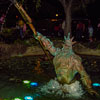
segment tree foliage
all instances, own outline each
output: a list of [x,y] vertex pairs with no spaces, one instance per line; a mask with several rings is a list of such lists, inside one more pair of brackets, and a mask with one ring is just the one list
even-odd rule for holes
[[[65,25],[64,32],[66,36],[70,31],[71,34],[71,19],[73,11],[77,10],[75,11],[77,11],[81,9],[86,15],[87,13],[86,12],[86,8],[89,3],[92,3],[96,0],[59,0],[59,1],[62,5],[64,9],[65,15]],[[82,12],[81,11],[81,13],[82,13]]]
[[[31,3],[35,3],[34,4],[36,8],[36,11],[38,11],[38,10],[41,6],[41,0],[31,0]],[[27,5],[29,1],[29,0],[21,0],[20,2],[23,6],[25,2]]]
[[36,6],[37,11],[40,6],[41,8],[41,0],[33,0],[33,1],[36,5]]

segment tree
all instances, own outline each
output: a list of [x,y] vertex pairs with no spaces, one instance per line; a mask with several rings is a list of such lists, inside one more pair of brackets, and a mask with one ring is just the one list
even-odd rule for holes
[[[73,13],[79,11],[81,8],[83,12],[81,12],[86,14],[86,9],[88,4],[95,2],[95,0],[58,0],[58,1],[58,2],[60,2],[63,8],[65,15],[65,20],[64,35],[68,36],[66,35],[70,32],[71,34],[71,29],[72,15]],[[36,6],[36,10],[38,11],[38,8],[41,7],[41,2],[44,2],[44,0],[31,0],[32,3],[33,1]],[[20,1],[23,5],[25,1],[27,3],[30,1],[28,0],[20,0]],[[13,1],[15,0],[11,0]],[[57,2],[56,0],[55,2]]]
[[[86,14],[86,8],[88,4],[95,1],[96,0],[59,0],[62,5],[64,9],[65,15],[65,22],[64,35],[66,35],[70,32],[71,34],[71,28],[72,14],[72,10],[73,12],[75,8],[77,10],[81,8],[79,7],[82,7]],[[74,9],[73,10],[73,8],[74,8]]]
[[64,9],[65,15],[65,24],[64,31],[64,35],[66,35],[70,32],[71,34],[71,13],[72,1],[74,0],[59,0],[61,3]]

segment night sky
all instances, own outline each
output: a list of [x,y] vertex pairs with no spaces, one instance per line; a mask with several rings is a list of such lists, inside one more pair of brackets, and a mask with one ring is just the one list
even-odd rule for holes
[[[34,4],[32,3],[34,2],[30,2],[33,0],[29,0],[27,1],[29,2],[24,4],[28,7],[26,8],[25,8],[27,12],[31,17],[32,18],[35,20],[44,19],[50,18],[54,18],[56,17],[55,14],[57,13],[59,14],[59,18],[62,18],[63,20],[64,16],[64,12],[62,7],[60,3],[58,2],[56,1],[58,0],[42,0],[43,2],[42,1],[41,6],[38,10],[38,12],[37,12]],[[100,6],[100,0],[96,0],[95,3],[93,3],[89,4],[87,8],[86,7],[88,17],[89,18],[96,20],[99,18],[100,18],[100,12],[99,14]],[[20,16],[19,12],[17,10],[14,6],[12,6],[9,11],[7,15],[7,19],[11,20],[15,20],[16,19],[16,15]],[[0,17],[2,13],[6,13],[7,9],[7,7],[8,7],[10,3],[9,0],[5,2],[3,1],[5,0],[0,0]],[[82,17],[83,15],[81,16],[76,13],[77,17]],[[84,15],[84,17],[87,17],[87,16]],[[81,15],[81,12],[80,13]]]
[[88,11],[89,16],[96,18],[100,18],[100,11],[99,13],[100,9],[100,0],[96,0],[96,2],[92,4],[88,5],[87,11]]
[[[60,13],[58,14],[63,15],[64,14],[63,9],[60,3],[58,2],[56,1],[58,0],[41,0],[44,2],[41,3],[41,7],[37,10],[40,12],[36,12],[35,5],[34,6],[33,2],[30,2],[33,0],[28,0],[28,3],[25,3],[26,7],[27,6],[29,12],[32,12],[31,15],[32,16],[40,15],[38,16],[46,18],[44,17],[54,17],[55,12],[56,13]],[[95,3],[92,3],[88,5],[87,10],[89,16],[96,17],[100,17],[100,13],[98,12],[100,9],[100,0],[96,0]],[[7,0],[5,3],[4,0],[0,0],[1,1],[0,4],[0,14],[1,14],[6,12],[7,8],[8,7],[10,2],[8,1],[10,0]],[[18,12],[14,10],[17,8],[12,7],[9,12],[16,13],[14,12]]]

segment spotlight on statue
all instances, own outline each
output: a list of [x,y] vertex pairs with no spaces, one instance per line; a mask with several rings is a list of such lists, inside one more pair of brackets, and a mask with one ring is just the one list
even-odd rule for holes
[[25,95],[24,100],[34,100],[32,96],[26,96]]

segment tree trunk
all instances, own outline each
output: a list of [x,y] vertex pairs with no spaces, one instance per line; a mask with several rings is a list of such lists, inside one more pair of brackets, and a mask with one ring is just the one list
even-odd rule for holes
[[65,25],[64,30],[64,34],[66,37],[69,32],[71,33],[71,11],[72,1],[74,0],[59,0],[64,8],[65,16]]
[[65,19],[65,25],[64,30],[64,34],[66,37],[69,32],[71,33],[71,10],[69,6],[67,8],[66,6],[65,12],[65,16],[66,14]]

